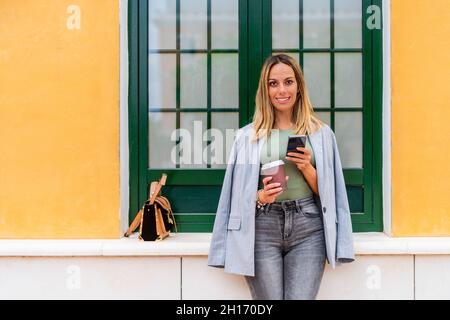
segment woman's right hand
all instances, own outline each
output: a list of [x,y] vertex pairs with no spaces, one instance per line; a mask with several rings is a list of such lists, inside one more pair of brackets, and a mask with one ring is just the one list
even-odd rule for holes
[[[265,204],[273,203],[276,199],[283,191],[281,187],[280,188],[281,183],[269,183],[272,178],[273,177],[267,177],[263,179],[264,188],[259,191],[259,201]],[[286,181],[288,181],[289,176],[286,176]]]

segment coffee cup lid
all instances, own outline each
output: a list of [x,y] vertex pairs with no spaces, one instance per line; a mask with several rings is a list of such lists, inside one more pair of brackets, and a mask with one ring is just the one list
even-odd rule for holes
[[272,168],[277,166],[284,165],[284,161],[282,160],[276,160],[278,161],[274,161],[263,165],[261,169],[262,170],[264,170]]

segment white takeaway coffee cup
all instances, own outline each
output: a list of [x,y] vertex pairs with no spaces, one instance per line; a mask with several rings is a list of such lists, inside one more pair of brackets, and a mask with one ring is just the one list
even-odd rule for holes
[[287,189],[287,185],[285,173],[285,164],[283,160],[278,160],[263,165],[261,168],[261,174],[263,177],[263,179],[270,176],[273,178],[268,182],[270,183],[280,183],[283,191]]

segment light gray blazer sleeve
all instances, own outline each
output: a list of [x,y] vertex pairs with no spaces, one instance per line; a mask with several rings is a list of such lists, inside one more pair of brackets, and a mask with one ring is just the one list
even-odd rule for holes
[[336,139],[334,133],[332,133],[333,143],[334,166],[335,178],[335,188],[337,223],[337,242],[336,261],[342,263],[346,263],[354,261],[354,256],[353,239],[351,218],[343,172],[338,149]]
[[227,236],[227,228],[230,212],[231,199],[233,179],[233,174],[237,157],[237,138],[236,138],[231,149],[229,158],[222,187],[214,224],[208,259],[208,266],[223,268],[225,263],[226,244]]

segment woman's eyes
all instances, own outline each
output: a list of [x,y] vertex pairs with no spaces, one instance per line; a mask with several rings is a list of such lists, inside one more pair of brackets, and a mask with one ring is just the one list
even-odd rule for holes
[[[272,81],[273,82],[269,82],[269,85],[272,87],[276,87],[278,84],[278,82]],[[285,83],[285,85],[290,85],[294,84],[294,81],[292,80],[287,80]]]

